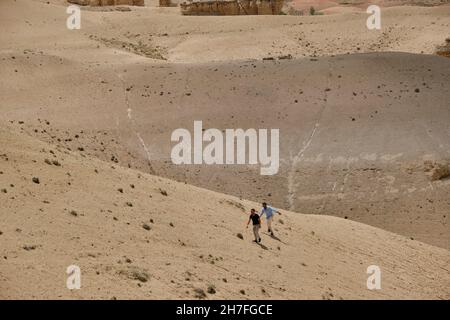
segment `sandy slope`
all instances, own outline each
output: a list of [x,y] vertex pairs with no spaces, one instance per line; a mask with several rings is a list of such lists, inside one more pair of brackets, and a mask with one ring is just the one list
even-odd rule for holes
[[[207,294],[207,298],[315,298],[319,299],[364,298],[450,298],[449,252],[372,227],[342,219],[326,216],[302,215],[286,212],[276,223],[277,240],[264,234],[262,246],[251,243],[251,232],[244,229],[248,210],[257,205],[251,202],[174,182],[71,153],[28,137],[23,134],[1,130],[0,141],[2,146],[0,185],[7,192],[1,191],[0,228],[1,233],[0,298],[195,298],[197,288],[205,290],[211,285],[215,286],[216,294]],[[78,265],[82,272],[82,290],[70,291],[65,287],[66,267],[72,264]],[[366,268],[373,263],[382,268],[382,291],[366,290]],[[45,163],[46,159],[59,162],[59,166]],[[243,241],[237,237],[238,232],[244,234]],[[39,178],[39,184],[32,182],[33,177]],[[143,229],[145,223],[151,230]]]
[[[1,234],[0,297],[58,298],[194,298],[194,289],[215,285],[217,293],[209,298],[449,298],[449,251],[450,245],[448,179],[431,181],[425,165],[428,159],[449,160],[449,60],[442,57],[400,53],[374,53],[327,56],[337,54],[388,51],[431,53],[448,38],[450,7],[428,8],[406,7],[383,10],[383,31],[370,33],[365,27],[365,13],[349,13],[323,17],[180,17],[176,8],[134,8],[129,12],[116,12],[110,8],[82,10],[82,30],[70,31],[65,28],[65,1],[6,1],[0,1],[0,125],[0,182],[1,196],[0,228]],[[203,120],[208,128],[281,128],[282,167],[279,176],[262,178],[255,167],[175,167],[170,164],[170,133],[177,127],[191,128],[193,120]],[[247,212],[255,203],[147,175],[152,173],[247,199],[266,200],[293,211],[346,217],[404,235],[404,237],[352,221],[332,217],[289,213],[276,226],[281,242],[264,236],[264,248],[250,244],[251,234],[243,230]],[[70,264],[79,264],[83,273],[83,290],[70,293],[65,287],[65,268]],[[369,264],[379,264],[383,271],[383,290],[374,293],[365,289],[366,269]],[[277,60],[277,56],[291,54],[294,60]],[[44,159],[57,159],[61,166],[47,164]],[[129,278],[149,275],[147,283]],[[410,239],[414,238],[443,248],[436,248]],[[32,183],[31,177],[38,176],[41,184]],[[246,235],[242,241],[235,235],[240,232]],[[274,274],[263,277],[269,267]],[[271,56],[275,61],[260,61]]]
[[[218,191],[257,200],[268,200],[277,206],[308,213],[337,215],[360,221],[446,248],[450,246],[448,179],[431,181],[425,167],[427,160],[449,160],[449,92],[444,88],[449,82],[449,60],[442,57],[398,54],[371,54],[297,61],[242,62],[188,65],[155,65],[144,60],[124,62],[119,65],[84,63],[36,53],[18,54],[13,60],[9,52],[3,55],[2,68],[9,76],[3,79],[2,94],[5,111],[0,117],[5,121],[25,121],[24,130],[46,141],[110,161]],[[180,127],[192,130],[193,120],[203,120],[205,128],[281,128],[281,169],[277,176],[261,177],[258,167],[236,166],[205,166],[183,167],[170,165],[171,131]]]
[[[449,60],[433,56],[384,53],[278,61],[241,61],[245,58],[258,58],[291,53],[294,57],[303,55],[388,50],[418,52],[433,52],[435,45],[443,43],[449,28],[450,8],[394,8],[383,11],[383,31],[373,32],[356,27],[365,21],[365,15],[347,14],[329,17],[181,17],[171,8],[133,8],[131,12],[83,10],[81,31],[70,31],[65,28],[65,2],[1,1],[0,68],[1,122],[25,121],[24,130],[46,141],[120,164],[219,191],[256,200],[267,200],[278,206],[308,213],[331,214],[360,221],[446,248],[450,247],[448,181],[430,181],[424,167],[426,159],[449,160],[448,100]],[[281,172],[276,177],[261,177],[257,168],[239,167],[218,168],[202,167],[187,168],[170,165],[170,133],[178,127],[191,128],[194,120],[203,120],[208,127],[225,128],[281,128]],[[167,63],[161,56],[169,60],[200,63]],[[290,45],[294,39],[300,41],[292,52]]]

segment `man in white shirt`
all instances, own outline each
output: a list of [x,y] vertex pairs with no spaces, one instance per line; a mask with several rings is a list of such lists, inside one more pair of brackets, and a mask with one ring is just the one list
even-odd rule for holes
[[281,212],[274,208],[266,205],[268,204],[265,202],[262,203],[263,208],[261,209],[260,216],[261,217],[265,214],[268,227],[268,231],[273,237],[274,235],[272,227],[273,216],[275,212],[276,212],[281,215]]

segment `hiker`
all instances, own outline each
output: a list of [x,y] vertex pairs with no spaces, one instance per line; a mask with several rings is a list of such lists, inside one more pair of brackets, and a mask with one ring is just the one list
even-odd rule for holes
[[268,228],[268,231],[273,237],[274,235],[272,227],[273,216],[275,212],[276,212],[281,215],[281,212],[274,208],[266,205],[268,204],[265,202],[262,203],[263,208],[262,208],[259,216],[261,217],[264,213],[266,215],[266,219]]
[[253,223],[253,231],[255,238],[254,242],[258,243],[261,242],[261,238],[259,235],[259,230],[261,227],[261,220],[259,215],[257,214],[255,209],[251,209],[251,214],[248,221],[247,225],[247,229],[250,222],[251,220]]

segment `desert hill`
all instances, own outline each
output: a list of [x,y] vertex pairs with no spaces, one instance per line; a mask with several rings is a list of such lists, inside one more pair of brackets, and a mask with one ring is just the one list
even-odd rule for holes
[[[301,15],[316,14],[337,14],[351,12],[365,11],[371,5],[376,5],[382,8],[405,6],[422,6],[426,7],[439,6],[444,6],[449,4],[449,0],[373,0],[369,1],[365,0],[285,0],[286,12],[293,14]],[[314,8],[311,12],[311,7]],[[289,8],[293,8],[290,11]]]
[[[1,193],[0,235],[1,243],[0,298],[105,298],[208,298],[313,298],[317,299],[380,298],[427,298],[449,299],[449,251],[435,247],[356,222],[328,216],[304,215],[286,211],[276,222],[276,239],[264,233],[262,245],[251,243],[251,231],[244,229],[248,210],[258,205],[252,202],[175,182],[111,164],[41,142],[15,130],[2,128],[0,138],[2,148],[0,181]],[[374,263],[382,269],[382,290],[370,291],[366,288],[366,268]],[[66,288],[66,267],[74,264],[81,268],[81,289],[72,291]]]
[[[332,214],[360,221],[447,248],[450,244],[447,213],[449,209],[447,171],[450,156],[448,143],[449,93],[445,88],[450,81],[449,74],[450,60],[443,57],[385,53],[296,60],[224,63],[185,65],[151,65],[140,60],[124,65],[107,67],[87,65],[38,54],[5,55],[4,69],[10,76],[2,94],[7,110],[1,117],[5,123],[24,121],[24,130],[48,142],[108,161],[195,185],[259,201],[267,200],[279,207],[314,214]],[[280,128],[280,172],[274,176],[260,176],[259,166],[172,166],[170,134],[177,128],[186,128],[192,131],[194,120],[203,120],[205,128]],[[50,67],[52,77],[45,71],[39,74],[39,64]],[[443,165],[443,175],[433,177],[433,171]],[[68,72],[72,76],[61,81]],[[33,64],[27,57],[40,62]]]
[[[24,122],[22,129],[44,141],[116,164],[256,201],[266,200],[279,207],[307,213],[336,215],[366,223],[446,248],[450,247],[448,181],[445,174],[449,159],[448,137],[450,60],[437,56],[372,51],[400,51],[433,53],[437,45],[444,44],[449,25],[450,7],[427,8],[407,7],[386,9],[383,13],[383,31],[368,31],[364,26],[366,14],[346,14],[330,17],[183,17],[170,8],[134,7],[128,12],[82,10],[82,30],[68,30],[65,26],[65,2],[1,1],[0,61],[2,108],[0,119],[4,124]],[[205,128],[279,128],[281,133],[280,173],[276,176],[262,177],[256,167],[175,166],[170,163],[170,133],[178,127],[192,129],[194,120],[203,120]],[[432,174],[442,166],[443,175]],[[332,53],[362,53],[326,56]]]
[[[290,55],[296,58],[379,51],[394,51],[431,54],[448,38],[450,6],[428,7],[413,7],[409,6],[382,8],[382,30],[369,30],[365,27],[368,16],[365,12],[352,12],[329,16],[300,16],[186,17],[180,15],[179,8],[129,7],[130,11],[115,11],[114,7],[96,8],[82,7],[82,24],[80,30],[67,30],[65,21],[69,16],[65,10],[69,4],[62,0],[42,1],[6,0],[0,3],[0,25],[4,31],[0,36],[4,48],[21,50],[37,48],[45,54],[87,62],[112,60],[116,63],[137,54],[147,58],[182,63],[258,59]],[[126,51],[133,55],[125,55]]]
[[[212,298],[421,299],[449,299],[450,228],[449,223],[450,124],[450,72],[449,48],[450,6],[382,8],[382,31],[369,31],[365,26],[367,13],[350,3],[348,12],[331,15],[303,16],[183,17],[177,8],[146,7],[84,7],[80,31],[66,29],[66,0],[0,0],[0,196],[0,298],[140,298]],[[178,128],[192,129],[194,120],[202,120],[205,128],[280,128],[280,172],[275,176],[260,176],[259,166],[176,166],[170,163],[171,133]],[[251,231],[244,228],[250,210],[264,200],[284,210],[275,223],[276,239],[264,233],[262,247],[252,243]],[[78,264],[82,273],[82,291],[69,291],[66,287],[66,267]],[[382,291],[366,290],[367,267],[374,264],[382,268]]]

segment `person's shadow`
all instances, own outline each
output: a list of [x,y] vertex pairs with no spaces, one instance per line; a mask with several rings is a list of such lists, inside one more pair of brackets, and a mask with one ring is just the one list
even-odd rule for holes
[[266,250],[268,250],[268,247],[260,243],[257,244],[263,249]]
[[271,238],[280,242],[284,244],[287,244],[285,243],[281,240],[281,239],[274,235],[270,235]]

